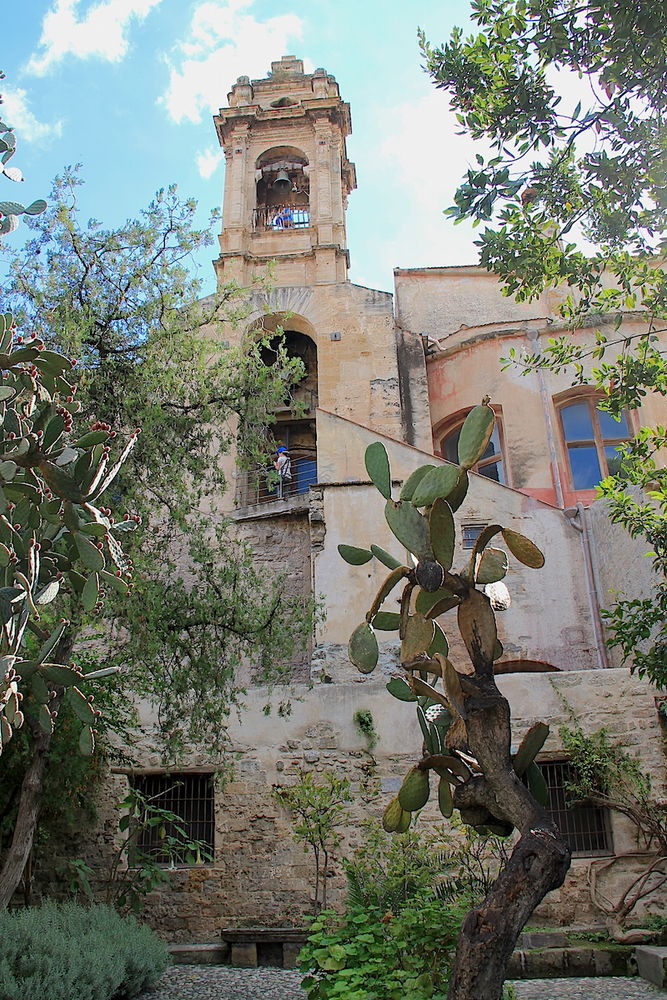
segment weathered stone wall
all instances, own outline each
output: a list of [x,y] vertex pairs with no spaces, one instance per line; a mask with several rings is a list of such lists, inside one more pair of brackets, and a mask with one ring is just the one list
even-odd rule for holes
[[[256,517],[238,521],[235,528],[240,537],[250,545],[254,553],[254,568],[259,572],[264,572],[269,579],[281,574],[285,574],[283,589],[288,595],[310,600],[312,593],[310,550],[310,533],[307,509],[301,507],[267,517]],[[306,648],[296,653],[292,662],[290,676],[294,682],[307,681],[310,675],[310,661],[312,649],[310,643]]]
[[[292,839],[289,818],[272,796],[273,785],[292,783],[301,768],[322,772],[331,769],[351,780],[355,796],[339,855],[347,855],[360,840],[362,820],[380,817],[385,806],[398,789],[402,776],[421,753],[421,737],[413,708],[388,696],[382,678],[358,675],[355,681],[288,688],[274,693],[273,702],[291,700],[291,716],[264,715],[268,694],[262,688],[249,691],[245,713],[232,722],[232,740],[240,758],[235,762],[232,780],[216,789],[215,864],[178,870],[170,876],[170,885],[151,898],[147,918],[163,935],[177,941],[215,941],[222,926],[300,924],[312,908],[313,862]],[[571,721],[571,710],[587,733],[605,725],[613,739],[636,755],[656,778],[656,795],[665,795],[663,741],[651,687],[622,670],[572,672],[558,675],[508,675],[498,680],[513,709],[515,743],[534,722],[546,719],[552,727],[542,756],[555,760],[562,754],[558,726]],[[541,924],[587,924],[600,922],[600,915],[591,904],[586,879],[590,859],[576,859],[562,889],[549,895],[534,919]],[[113,826],[108,795],[100,822],[101,839],[95,834],[81,850],[101,865],[101,855],[111,847]],[[352,719],[359,708],[370,710],[380,740],[372,757]],[[636,848],[629,826],[613,817],[614,849],[619,853]],[[338,864],[329,879],[329,901],[340,906],[346,887]],[[436,822],[445,835],[449,829],[429,802],[418,823]],[[626,864],[614,870],[608,889],[614,894],[623,884]],[[207,766],[204,752],[191,758],[198,768]],[[146,750],[145,766],[156,767],[156,757]],[[115,795],[125,779],[115,776]]]

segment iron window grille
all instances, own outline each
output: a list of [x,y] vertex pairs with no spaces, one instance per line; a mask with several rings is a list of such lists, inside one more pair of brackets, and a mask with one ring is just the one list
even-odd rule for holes
[[473,549],[478,538],[482,531],[487,527],[486,523],[481,523],[477,524],[466,524],[462,525],[462,549]]
[[608,809],[586,802],[573,800],[566,787],[574,776],[573,768],[568,761],[547,761],[538,763],[547,784],[549,796],[547,806],[547,810],[571,849],[573,856],[609,855],[613,853],[613,843]]
[[[167,810],[179,817],[180,823],[190,841],[199,841],[204,847],[207,854],[212,856],[214,848],[214,797],[213,774],[188,772],[133,775],[132,786],[144,795],[155,808]],[[133,847],[130,853],[130,862],[135,863],[141,853],[149,855],[156,864],[188,864],[188,849],[167,852],[161,848],[166,836],[180,838],[173,824],[166,823],[149,826],[138,825],[133,832]]]

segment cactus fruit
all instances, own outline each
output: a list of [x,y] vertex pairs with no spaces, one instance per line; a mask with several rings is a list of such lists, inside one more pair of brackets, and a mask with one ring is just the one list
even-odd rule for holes
[[524,736],[518,749],[513,759],[513,766],[517,775],[521,777],[527,770],[530,765],[535,759],[537,755],[542,748],[549,734],[549,726],[544,723],[540,722],[532,726]]
[[391,570],[398,568],[402,565],[401,561],[379,546],[372,544],[371,549],[372,554],[382,563]]
[[408,618],[401,647],[401,660],[406,663],[415,659],[418,655],[426,653],[433,639],[434,633],[434,622],[418,613],[416,613]]
[[420,561],[417,566],[415,572],[415,576],[418,584],[426,592],[433,593],[437,591],[441,588],[444,578],[444,570],[441,564],[433,559],[426,558]]
[[431,542],[435,557],[445,571],[450,571],[453,562],[456,536],[454,519],[451,509],[446,499],[438,498],[432,506],[429,518],[429,526]]
[[423,465],[412,473],[405,482],[401,490],[399,498],[402,500],[412,500],[415,491],[423,478],[436,467],[432,465]]
[[[398,502],[391,499],[391,475],[386,451],[379,442],[366,450],[366,467],[371,479],[385,499],[385,518],[396,539],[415,557],[413,569],[374,544],[369,550],[339,545],[339,551],[351,563],[361,565],[374,556],[391,570],[376,595],[364,622],[355,629],[349,642],[350,659],[365,674],[374,669],[379,655],[375,630],[397,632],[401,640],[400,659],[406,678],[392,677],[386,686],[389,693],[402,702],[414,702],[422,737],[423,760],[411,768],[383,815],[383,826],[389,833],[408,830],[412,815],[426,805],[429,798],[429,769],[438,775],[438,808],[445,818],[452,816],[457,789],[468,787],[467,805],[460,808],[461,820],[487,835],[509,836],[513,829],[498,799],[500,818],[479,802],[471,781],[481,775],[491,784],[491,779],[473,755],[480,711],[501,698],[494,684],[494,661],[504,654],[498,638],[494,610],[510,607],[509,592],[502,581],[509,568],[508,552],[488,545],[500,533],[511,555],[528,567],[539,568],[545,563],[541,551],[526,537],[499,524],[490,524],[480,532],[463,573],[451,570],[456,547],[456,527],[453,515],[465,498],[470,480],[468,472],[483,456],[493,431],[494,415],[487,398],[469,413],[459,435],[458,452],[459,464],[427,465],[415,470],[403,484]],[[549,730],[540,723],[527,733],[512,763],[518,775],[524,775],[535,798],[544,804],[549,792],[534,759]],[[457,607],[459,630],[474,670],[457,670],[449,659],[449,642],[443,625],[435,620]],[[379,610],[383,602],[401,581],[400,613]]]
[[446,498],[456,487],[459,481],[461,471],[457,465],[448,464],[431,469],[416,486],[412,498],[412,502],[415,507],[424,507],[432,504],[439,498]]
[[405,681],[397,677],[393,677],[386,685],[387,690],[391,695],[399,700],[407,702],[413,702],[417,701],[417,697],[413,692],[409,685]]
[[503,539],[514,556],[522,563],[531,568],[539,569],[545,564],[544,555],[536,545],[529,539],[523,535],[509,529],[503,528],[502,533]]
[[453,812],[453,802],[450,784],[445,778],[441,777],[438,784],[438,806],[441,813],[445,818],[450,818]]
[[506,574],[508,569],[508,560],[507,553],[500,549],[489,547],[484,550],[478,562],[475,579],[477,584],[484,585],[490,585],[502,580]]
[[372,619],[372,625],[375,630],[380,631],[397,631],[400,626],[400,614],[393,612],[385,612],[379,611]]
[[427,803],[430,791],[428,770],[415,766],[408,773],[404,779],[398,794],[398,800],[403,809],[410,812],[414,812],[423,808]]
[[397,797],[390,801],[383,814],[382,825],[385,831],[389,833],[396,832],[402,820],[404,811]]

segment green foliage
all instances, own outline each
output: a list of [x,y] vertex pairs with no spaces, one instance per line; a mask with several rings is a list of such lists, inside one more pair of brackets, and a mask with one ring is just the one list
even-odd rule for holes
[[[667,105],[665,42],[667,15],[665,7],[647,0],[625,4],[552,0],[474,0],[473,19],[481,31],[466,38],[456,28],[448,44],[435,48],[419,35],[426,66],[436,85],[447,91],[461,130],[492,145],[492,156],[478,155],[447,212],[455,221],[491,222],[478,239],[481,264],[502,278],[505,293],[530,301],[548,288],[565,285],[571,288],[560,313],[571,327],[599,324],[593,345],[561,336],[550,339],[541,352],[522,354],[510,349],[508,363],[521,366],[525,374],[536,369],[572,372],[574,383],[590,383],[601,395],[599,407],[618,417],[623,409],[638,409],[648,392],[667,395],[667,362],[660,339],[667,317],[667,274],[663,268],[667,239],[667,148],[663,121]],[[610,518],[647,543],[657,577],[652,597],[640,600],[625,594],[604,615],[611,645],[619,648],[631,668],[661,687],[667,685],[667,474],[660,456],[667,432],[662,426],[645,428],[624,448],[621,467],[599,485],[599,495],[607,499]],[[575,73],[581,81],[579,104],[568,107],[558,83],[560,73],[570,85]],[[641,325],[626,329],[624,313]]]
[[[222,323],[246,326],[267,288],[258,281],[253,302],[241,288],[229,284],[205,299],[198,299],[199,283],[188,276],[189,255],[213,241],[213,220],[200,230],[194,225],[195,203],[179,199],[175,187],[160,191],[142,215],[112,231],[94,220],[84,227],[77,220],[77,173],[70,170],[55,182],[49,211],[32,222],[33,238],[12,259],[6,299],[44,341],[78,357],[78,398],[92,423],[100,413],[117,429],[142,425],[144,432],[115,483],[110,502],[123,495],[125,509],[136,513],[117,525],[133,562],[134,599],[128,603],[111,591],[113,580],[104,580],[109,593],[103,629],[109,665],[122,665],[123,698],[135,694],[152,701],[169,754],[174,760],[189,743],[205,741],[218,753],[226,746],[226,715],[243,696],[237,678],[240,665],[249,665],[255,681],[279,681],[306,643],[315,613],[312,601],[290,596],[281,577],[269,578],[248,547],[236,542],[219,510],[219,497],[227,487],[220,458],[235,445],[240,466],[266,465],[275,408],[303,375],[303,365],[272,340],[271,364],[264,364],[263,353],[270,338],[255,330],[230,348]],[[92,547],[80,538],[82,557],[93,560]]]
[[365,824],[363,843],[344,864],[348,885],[348,903],[362,907],[374,907],[383,912],[390,910],[397,913],[416,896],[425,890],[435,891],[435,887],[442,879],[446,866],[443,862],[446,839],[436,833],[413,829],[397,836],[388,835],[377,823],[371,821]]
[[168,964],[167,950],[164,944],[147,928],[105,906],[82,907],[72,903],[59,905],[48,903],[40,908],[0,912],[0,939],[3,943],[0,965],[0,994],[4,1000],[24,1000],[28,997],[48,996],[52,1000],[110,1000],[115,996],[133,997],[155,985]]
[[[650,908],[661,904],[667,882],[667,817],[664,804],[653,795],[650,776],[642,769],[640,761],[612,742],[604,727],[588,735],[575,720],[569,725],[560,728],[563,745],[569,756],[574,775],[567,788],[569,795],[619,812],[631,822],[643,850],[636,854],[639,869],[619,888],[618,879],[611,892],[606,886],[604,891],[599,890],[598,877],[607,869],[615,867],[616,858],[595,860],[592,865],[589,883],[593,902],[606,914],[611,933],[623,940],[622,929],[640,902]],[[643,927],[651,927],[643,915],[641,920]]]
[[374,722],[372,714],[368,709],[360,709],[354,712],[353,720],[355,725],[366,741],[369,753],[372,754],[379,741],[379,737]]
[[[53,845],[65,843],[90,825],[96,817],[96,797],[104,774],[108,751],[106,741],[97,739],[92,756],[83,756],[78,748],[81,725],[70,707],[65,703],[60,710],[45,771],[39,823],[35,846],[35,861],[38,866],[42,857],[53,851]],[[26,727],[21,727],[3,753],[0,795],[0,853],[12,835],[23,777],[32,753],[32,744]],[[96,704],[105,704],[98,694]],[[105,725],[98,721],[98,728],[103,729]]]
[[445,839],[440,849],[440,860],[444,877],[437,882],[436,891],[441,898],[452,900],[466,900],[472,905],[477,905],[489,892],[499,873],[508,861],[513,845],[506,838],[485,834],[481,834],[470,826],[462,825],[451,836]]
[[[103,442],[83,433],[80,402],[75,401],[74,361],[45,348],[44,342],[32,335],[26,343],[17,333],[11,313],[0,314],[0,360],[3,370],[0,382],[0,453],[4,459],[0,467],[0,616],[3,626],[0,642],[0,750],[27,719],[31,731],[37,724],[48,735],[52,733],[62,699],[79,700],[77,714],[87,738],[82,752],[91,754],[94,747],[93,727],[98,713],[88,705],[85,711],[79,687],[85,679],[82,669],[62,662],[71,653],[72,637],[92,613],[101,611],[106,597],[105,578],[112,578],[125,595],[129,588],[123,576],[129,568],[110,509],[100,506],[99,496],[112,484],[136,441],[138,430],[114,459],[110,457],[117,449],[108,425],[95,421],[93,427],[103,432]],[[57,611],[69,615],[55,624]]]
[[395,914],[374,906],[351,905],[342,918],[331,911],[323,912],[311,925],[308,942],[300,953],[299,964],[306,976],[302,983],[309,1000],[378,1000],[400,1000],[408,996],[413,1000],[443,1000],[446,996],[447,971],[463,914],[459,906],[445,903],[426,892],[412,895],[411,904]]
[[[0,201],[0,237],[12,232],[18,227],[20,215],[32,216],[43,213],[47,206],[45,201],[39,199],[26,206],[14,201]],[[16,150],[16,139],[13,128],[0,118],[0,173],[9,180],[19,182],[24,180],[21,170],[16,167],[8,165]],[[0,80],[5,79],[5,74],[0,71]]]
[[[195,865],[211,861],[212,857],[205,843],[193,837],[178,814],[155,803],[159,796],[149,797],[132,787],[126,797],[116,805],[120,814],[118,828],[125,838],[112,857],[107,871],[101,874],[81,859],[74,859],[67,864],[71,892],[91,900],[95,898],[95,881],[101,878],[106,903],[122,914],[130,912],[137,914],[143,910],[148,894],[170,882],[171,870],[177,865]],[[150,840],[150,835],[157,827],[158,837]]]
[[295,842],[304,844],[304,851],[312,849],[315,865],[314,904],[316,909],[326,906],[328,868],[334,852],[341,842],[338,828],[346,824],[349,814],[345,804],[351,801],[350,783],[348,779],[338,777],[333,771],[327,771],[320,775],[300,770],[295,785],[275,785],[273,791],[275,799],[291,813],[293,828],[293,838]]
[[650,776],[642,767],[641,761],[631,755],[611,739],[605,727],[589,734],[584,732],[579,724],[573,723],[560,728],[559,733],[574,773],[566,791],[573,797],[587,800],[622,813],[633,823],[646,848],[652,849],[663,855],[667,853],[667,820],[664,807],[654,795]]

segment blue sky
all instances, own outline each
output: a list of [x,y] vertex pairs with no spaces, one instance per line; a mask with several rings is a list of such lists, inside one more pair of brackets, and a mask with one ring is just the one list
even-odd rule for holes
[[[181,193],[198,199],[202,224],[210,208],[221,204],[224,168],[211,119],[239,74],[266,77],[271,61],[287,53],[303,58],[309,71],[321,65],[338,79],[343,97],[352,104],[353,135],[348,140],[348,155],[356,163],[359,189],[349,198],[348,221],[352,281],[391,291],[392,268],[475,262],[474,231],[450,223],[441,215],[476,148],[457,133],[446,96],[436,91],[421,69],[415,33],[419,24],[434,43],[445,40],[454,24],[467,25],[468,3],[463,0],[426,0],[416,5],[389,0],[286,0],[280,6],[272,0],[25,0],[2,5],[4,118],[16,127],[19,146],[14,161],[27,177],[21,185],[2,180],[1,196],[27,202],[48,194],[51,178],[67,164],[81,162],[86,183],[80,198],[82,213],[111,226],[137,214],[158,188],[176,182]],[[210,251],[200,267],[207,292],[214,286]],[[26,229],[22,228],[10,238],[14,244]]]

